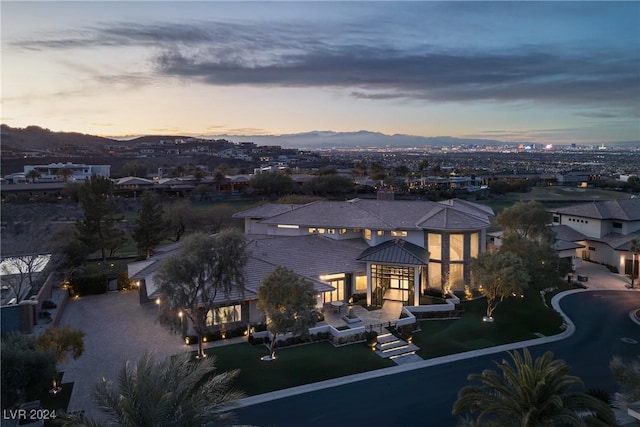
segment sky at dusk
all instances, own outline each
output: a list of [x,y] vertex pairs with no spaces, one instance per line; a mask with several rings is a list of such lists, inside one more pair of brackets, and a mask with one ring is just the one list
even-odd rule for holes
[[345,131],[369,130],[383,133],[557,143],[592,143],[640,140],[640,2],[244,2],[146,2],[61,2],[1,1],[2,123],[17,127],[36,125],[59,131],[74,131],[105,136],[163,134],[200,136],[283,134],[320,130]]

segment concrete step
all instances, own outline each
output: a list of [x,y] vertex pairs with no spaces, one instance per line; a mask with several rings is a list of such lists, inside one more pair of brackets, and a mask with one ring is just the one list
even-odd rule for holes
[[409,353],[419,350],[419,348],[413,344],[409,344],[405,343],[399,346],[382,350],[376,350],[376,354],[383,358],[391,358],[391,357]]

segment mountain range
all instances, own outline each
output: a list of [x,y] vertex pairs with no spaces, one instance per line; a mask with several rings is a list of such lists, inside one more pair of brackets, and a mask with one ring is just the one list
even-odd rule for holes
[[[347,148],[392,147],[403,148],[431,146],[438,147],[465,146],[492,146],[515,145],[519,143],[485,139],[467,139],[444,136],[434,137],[427,137],[399,134],[390,135],[362,130],[353,132],[315,131],[300,133],[276,135],[210,135],[201,137],[209,139],[225,139],[232,142],[253,142],[259,145],[277,145],[287,148],[309,149],[336,148]],[[98,150],[107,145],[134,145],[139,143],[171,139],[183,139],[189,136],[150,135],[126,139],[108,138],[74,132],[55,132],[36,126],[29,126],[25,128],[15,128],[2,123],[0,127],[0,136],[3,151],[23,151],[27,150],[44,151],[63,147],[67,145],[84,146],[90,151]],[[640,147],[640,141],[628,141],[626,142],[605,143],[608,146]],[[522,141],[526,146],[534,143]]]

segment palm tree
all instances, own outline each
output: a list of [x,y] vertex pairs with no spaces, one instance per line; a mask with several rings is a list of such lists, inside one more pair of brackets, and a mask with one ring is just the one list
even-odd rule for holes
[[116,425],[136,427],[154,426],[159,427],[215,425],[228,420],[232,415],[227,409],[231,408],[236,400],[243,397],[242,393],[232,389],[231,382],[238,374],[238,369],[216,375],[215,357],[194,360],[189,352],[162,360],[157,360],[153,354],[144,353],[136,363],[127,362],[120,372],[116,385],[103,379],[97,386],[93,396],[100,409],[108,415],[108,421]]
[[31,183],[34,183],[36,179],[40,177],[40,172],[34,169],[31,169],[33,170],[29,170],[26,174],[25,177],[30,180]]
[[616,426],[616,420],[611,408],[604,402],[588,394],[576,391],[576,387],[582,387],[582,381],[577,377],[569,375],[570,367],[562,360],[554,359],[552,352],[547,352],[533,362],[530,352],[525,347],[521,356],[518,352],[509,352],[514,366],[505,361],[496,364],[500,371],[486,370],[481,374],[472,374],[467,378],[471,381],[479,381],[481,385],[469,385],[460,390],[452,411],[454,415],[468,411],[474,414],[478,413],[475,425],[480,426],[496,425],[529,427],[538,426]]

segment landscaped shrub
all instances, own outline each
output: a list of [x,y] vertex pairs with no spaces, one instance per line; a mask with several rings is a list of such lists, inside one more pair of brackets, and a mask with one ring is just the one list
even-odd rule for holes
[[117,288],[119,291],[126,290],[131,288],[132,281],[129,279],[127,271],[124,271],[117,274]]
[[413,332],[413,325],[403,325],[400,329],[400,334],[401,338],[405,341],[407,341],[411,340]]
[[57,306],[54,302],[50,300],[45,300],[42,305],[42,309],[53,309],[57,308]]
[[259,323],[261,324],[257,324],[253,325],[253,328],[255,332],[262,332],[267,330],[267,327],[265,323]]
[[366,332],[365,333],[365,340],[367,341],[367,345],[370,347],[374,347],[377,343],[377,337],[378,335],[376,331],[368,331]]
[[71,279],[71,283],[74,294],[79,295],[93,295],[107,293],[108,283],[106,275],[102,274],[101,275],[82,277],[75,277]]

